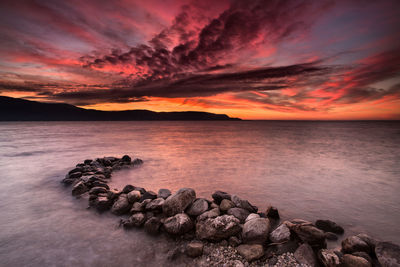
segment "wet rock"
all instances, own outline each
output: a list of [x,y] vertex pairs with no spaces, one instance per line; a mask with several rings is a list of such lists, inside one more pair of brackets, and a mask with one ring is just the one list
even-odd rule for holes
[[126,194],[121,194],[118,198],[114,203],[111,209],[111,212],[116,215],[121,215],[126,213],[130,210],[131,206],[131,205],[128,200],[128,198]]
[[250,262],[256,260],[260,258],[264,255],[264,250],[262,245],[258,244],[245,244],[241,245],[236,248],[239,254],[248,261]]
[[365,252],[369,254],[371,251],[371,249],[367,243],[365,242],[360,238],[356,236],[351,236],[342,241],[342,252],[350,254],[356,252],[361,251]]
[[219,209],[219,205],[214,202],[213,201],[210,205],[211,210],[212,209],[217,208]]
[[250,221],[251,220],[260,218],[260,215],[256,213],[252,213],[248,215],[245,221],[246,222]]
[[142,160],[138,158],[137,158],[133,160],[131,164],[131,165],[135,166],[143,164],[143,160]]
[[335,234],[330,232],[326,232],[325,235],[327,240],[335,241],[338,240],[338,236]]
[[349,254],[345,254],[342,259],[342,266],[345,267],[370,267],[372,266],[370,262],[369,262],[365,259],[361,257],[356,256]]
[[172,216],[178,213],[182,213],[196,198],[196,194],[194,190],[190,188],[183,188],[177,191],[177,192],[166,199],[163,205],[163,213],[167,216]]
[[311,246],[306,243],[304,243],[298,247],[294,254],[294,256],[299,263],[312,267],[317,267],[318,265],[317,259],[315,254]]
[[231,247],[236,247],[242,243],[240,239],[239,238],[235,236],[231,236],[228,241],[229,245],[233,246]]
[[300,239],[304,242],[306,242],[314,248],[326,248],[325,233],[321,230],[311,225],[305,225],[300,224],[290,227],[290,229],[294,231]]
[[203,248],[204,246],[202,242],[198,241],[193,241],[189,243],[188,243],[186,247],[186,254],[189,256],[194,258],[195,257],[201,256],[203,253]]
[[244,209],[248,211],[250,212],[248,213],[257,213],[258,209],[257,207],[249,203],[249,201],[241,199],[237,196],[236,195],[232,195],[231,198],[232,202],[234,203],[236,207]]
[[131,163],[131,157],[127,155],[124,155],[121,159],[122,162],[129,164]]
[[251,220],[250,220],[244,224],[242,231],[242,236],[244,243],[259,244],[261,244],[267,241],[269,232],[270,230],[270,223],[268,219],[264,218],[259,218]]
[[161,222],[160,218],[156,217],[152,217],[146,221],[144,225],[144,228],[146,232],[152,235],[155,235],[159,233],[160,225],[161,227]]
[[126,184],[122,191],[122,193],[127,194],[132,191],[136,189],[135,188],[133,185],[128,184],[127,186]]
[[108,185],[104,182],[98,181],[94,181],[91,183],[92,187],[102,187],[107,189],[108,190],[110,189]]
[[299,243],[295,241],[286,241],[288,242],[278,243],[273,243],[269,244],[265,252],[266,256],[269,257],[273,256],[274,255],[280,255],[286,253],[294,253],[297,249],[299,247]]
[[285,225],[287,224],[282,224],[275,229],[275,230],[270,233],[269,238],[273,243],[279,243],[287,241],[289,241],[291,237],[291,234],[289,228]]
[[89,194],[93,194],[96,195],[100,193],[108,193],[108,190],[106,188],[102,187],[94,187],[90,189]]
[[344,229],[340,226],[334,222],[329,220],[317,220],[315,224],[316,227],[326,232],[331,232],[337,234],[342,234],[344,233]]
[[204,199],[197,199],[187,208],[186,213],[191,216],[197,216],[203,213],[208,210],[209,205],[207,201]]
[[67,177],[62,180],[61,183],[63,183],[65,185],[69,185],[73,184],[76,180],[75,178],[70,178],[67,174]]
[[151,191],[147,191],[143,194],[142,195],[140,201],[141,202],[147,199],[151,199],[152,200],[157,198],[157,194],[155,192]]
[[212,198],[214,199],[215,203],[219,205],[223,199],[231,200],[231,195],[225,192],[221,191],[217,191],[212,194]]
[[108,192],[108,198],[112,200],[116,199],[122,192],[121,192],[117,189],[110,189]]
[[235,207],[235,204],[231,201],[227,199],[223,199],[221,202],[219,207],[221,211],[226,213],[228,210]]
[[127,220],[126,220],[122,223],[124,227],[128,228],[133,227],[139,227],[143,225],[146,219],[146,215],[144,214],[145,213],[139,212],[134,214]]
[[161,211],[162,209],[162,207],[165,201],[163,198],[157,198],[153,200],[151,200],[148,204],[147,203],[145,208],[146,210],[155,211]]
[[371,263],[373,262],[372,257],[371,259],[370,255],[365,252],[354,252],[356,253],[352,253],[352,255],[364,258],[366,260]]
[[229,238],[231,236],[238,234],[241,230],[240,221],[233,216],[229,215],[222,215],[224,216],[219,216],[215,218],[210,218],[203,220],[197,222],[196,227],[196,234],[197,238],[204,240],[214,241],[218,241]]
[[132,207],[130,211],[132,213],[138,212],[145,211],[145,207],[147,204],[146,202],[144,205],[144,202],[136,202],[132,204]]
[[84,168],[82,167],[77,167],[75,168],[71,170],[70,170],[68,174],[76,173],[77,172],[81,172],[81,174],[84,170]]
[[341,262],[341,257],[334,251],[336,250],[328,249],[321,249],[318,253],[318,257],[323,266],[329,267],[333,267],[340,266]]
[[147,191],[142,187],[136,187],[135,185],[134,190],[139,191],[142,195]]
[[112,202],[108,197],[104,196],[98,196],[95,201],[95,204],[94,204],[97,210],[101,212],[108,210],[112,206]]
[[266,211],[266,216],[271,219],[277,220],[280,219],[279,213],[277,208],[272,206],[269,206]]
[[220,216],[220,210],[218,208],[214,208],[214,209],[207,211],[197,217],[197,221],[205,220],[206,219],[211,218],[215,218],[219,216]]
[[161,198],[166,199],[171,195],[171,191],[168,189],[159,189],[157,196],[157,198]]
[[378,242],[366,234],[357,234],[356,236],[358,237],[366,243],[367,243],[371,250],[372,251],[376,250],[375,249],[375,247],[377,243]]
[[81,181],[74,185],[74,186],[72,190],[72,194],[73,196],[77,196],[82,194],[88,191],[89,190],[87,186]]
[[177,235],[181,235],[186,233],[190,231],[193,227],[193,223],[188,215],[184,213],[180,213],[168,218],[164,221],[164,229],[170,234]]
[[82,175],[82,173],[80,172],[73,172],[75,173],[68,174],[68,177],[72,179],[76,179],[81,177]]
[[87,165],[91,164],[93,160],[91,159],[86,159],[85,161],[84,159],[84,164]]
[[228,215],[232,215],[236,217],[242,223],[244,223],[246,219],[250,213],[248,210],[241,208],[230,208],[227,213]]
[[141,194],[140,192],[136,190],[133,190],[131,191],[127,194],[128,200],[131,204],[132,203],[139,201],[141,198]]
[[400,266],[400,247],[397,245],[393,243],[389,242],[378,242],[376,245],[375,249],[375,253],[380,264],[385,267],[388,266]]

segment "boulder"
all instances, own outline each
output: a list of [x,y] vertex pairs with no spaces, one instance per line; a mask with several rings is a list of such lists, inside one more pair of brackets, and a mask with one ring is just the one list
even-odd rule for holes
[[321,249],[318,253],[318,257],[323,266],[329,267],[333,267],[340,266],[341,264],[341,258],[335,250],[331,249]]
[[234,203],[236,207],[244,209],[248,211],[250,212],[248,213],[257,213],[258,209],[257,207],[250,204],[249,201],[241,199],[237,196],[236,195],[232,195],[231,198],[232,202]]
[[77,183],[73,186],[72,193],[73,196],[77,196],[82,194],[88,191],[90,189],[81,181]]
[[151,199],[152,200],[157,198],[157,194],[155,192],[151,191],[147,191],[143,194],[142,195],[140,199],[140,203],[141,202],[147,199]]
[[370,255],[365,252],[354,252],[356,253],[352,253],[352,255],[364,258],[366,260],[371,263],[373,262],[373,261]]
[[304,243],[298,247],[294,254],[294,256],[298,262],[307,266],[313,267],[317,267],[318,265],[317,259],[315,254],[311,246],[306,243]]
[[400,247],[397,245],[393,243],[389,242],[378,242],[376,245],[375,249],[375,253],[380,264],[385,267],[388,266],[400,266]]
[[227,199],[223,199],[221,202],[219,207],[221,211],[226,213],[228,210],[235,207],[235,204],[231,201]]
[[370,262],[369,262],[365,259],[361,257],[356,256],[349,254],[345,254],[342,258],[342,266],[345,267],[370,267],[372,266]]
[[228,215],[232,215],[236,217],[242,223],[244,223],[246,219],[250,213],[248,210],[241,208],[230,208],[227,213]]
[[355,235],[358,237],[366,243],[367,243],[371,250],[372,251],[376,250],[375,249],[375,247],[377,243],[378,242],[366,234],[362,234],[364,233],[360,234]]
[[186,213],[191,216],[197,216],[203,213],[208,210],[209,206],[208,202],[204,199],[197,199],[187,208]]
[[352,253],[361,251],[365,252],[369,254],[371,251],[371,249],[367,243],[357,236],[351,236],[342,241],[342,251],[345,253],[351,254]]
[[204,246],[202,242],[198,241],[191,241],[193,242],[189,242],[186,247],[186,254],[189,256],[194,258],[195,257],[201,256],[203,253],[203,248]]
[[259,244],[263,244],[268,239],[268,235],[270,230],[270,223],[268,219],[264,218],[259,218],[251,220],[250,220],[244,224],[242,231],[242,236],[244,243]]
[[266,211],[266,216],[271,219],[278,220],[280,219],[280,216],[277,208],[272,206],[269,206]]
[[136,189],[135,188],[133,185],[127,184],[129,185],[125,185],[122,191],[122,193],[127,194],[132,191]]
[[307,225],[297,224],[289,228],[296,233],[299,238],[304,242],[306,242],[314,248],[319,248],[317,249],[326,248],[326,246],[325,233],[321,230],[311,225]]
[[219,205],[222,201],[224,199],[231,200],[231,195],[225,192],[221,191],[217,191],[212,194],[212,198],[213,198],[215,203]]
[[194,190],[190,188],[183,188],[179,190],[174,194],[168,197],[165,201],[163,205],[163,213],[167,216],[172,216],[178,213],[182,213],[196,198],[196,194]]
[[184,213],[180,213],[168,218],[164,221],[164,229],[170,234],[177,235],[181,235],[186,233],[190,231],[193,227],[193,223],[188,215]]
[[287,224],[282,224],[275,229],[275,230],[270,233],[269,238],[271,242],[275,243],[279,243],[289,241],[291,237],[290,229],[285,225]]
[[95,201],[95,204],[94,204],[97,210],[101,212],[110,209],[112,202],[108,197],[104,196],[98,196]]
[[161,198],[166,199],[171,195],[171,191],[168,189],[159,189],[157,196],[157,198]]
[[210,218],[203,220],[197,222],[196,227],[196,234],[197,238],[202,240],[217,241],[223,240],[228,238],[237,234],[241,231],[240,221],[233,216],[229,215],[222,215],[224,216],[219,216],[215,218]]
[[140,192],[136,190],[133,190],[131,191],[127,194],[128,200],[130,203],[138,202],[141,198],[141,194]]
[[264,255],[264,250],[262,245],[258,244],[242,244],[244,245],[240,245],[236,248],[239,254],[249,262],[259,259]]
[[146,232],[152,235],[158,234],[161,225],[161,221],[159,217],[152,217],[146,221],[144,225],[144,228]]
[[162,207],[165,201],[163,198],[157,198],[153,200],[146,204],[145,208],[146,210],[155,211],[161,211],[162,209]]
[[144,223],[146,219],[146,215],[144,213],[140,212],[133,214],[130,218],[126,220],[122,223],[125,228],[138,227],[142,226]]
[[131,208],[131,204],[129,203],[128,198],[126,194],[121,194],[118,198],[114,203],[111,209],[111,211],[113,214],[120,215],[127,213],[130,209]]
[[218,208],[214,208],[214,209],[207,211],[197,217],[197,221],[205,220],[206,219],[211,218],[215,218],[219,216],[220,216],[220,210]]
[[260,215],[256,213],[252,213],[248,215],[245,221],[246,222],[250,221],[251,220],[260,218]]
[[280,255],[286,253],[294,253],[297,249],[299,247],[299,243],[293,240],[294,241],[290,240],[292,241],[289,241],[281,243],[272,243],[268,245],[265,251],[266,256],[269,257],[273,256],[274,255]]
[[315,224],[316,227],[326,232],[331,232],[337,234],[342,234],[344,233],[344,229],[340,226],[334,222],[329,220],[317,220]]

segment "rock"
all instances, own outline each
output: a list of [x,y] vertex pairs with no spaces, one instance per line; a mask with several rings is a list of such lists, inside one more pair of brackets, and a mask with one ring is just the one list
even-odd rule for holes
[[188,243],[186,247],[186,254],[191,257],[197,257],[202,255],[203,253],[203,248],[204,246],[202,242],[197,241],[193,241],[189,243]]
[[393,243],[389,242],[378,242],[376,245],[375,249],[375,253],[379,262],[383,267],[390,266],[400,266],[400,247],[397,245]]
[[123,188],[122,193],[127,194],[132,191],[135,190],[135,187],[132,185],[129,184],[127,185]]
[[133,160],[131,164],[131,165],[135,166],[143,164],[143,160],[142,160],[138,158],[137,158]]
[[75,168],[71,170],[70,170],[68,174],[76,173],[77,172],[81,172],[81,174],[84,170],[85,169],[81,167],[77,167]]
[[235,204],[231,201],[227,199],[223,199],[221,202],[219,207],[221,211],[226,213],[228,210],[235,207]]
[[275,229],[275,230],[270,233],[269,238],[271,242],[275,243],[279,243],[287,241],[289,241],[291,237],[291,234],[289,228],[285,225],[287,224],[282,224]]
[[356,236],[358,237],[366,243],[367,243],[371,250],[372,251],[376,250],[375,249],[375,247],[377,243],[378,242],[366,234],[357,234]]
[[157,198],[153,200],[151,200],[148,204],[147,203],[145,208],[146,210],[155,211],[161,211],[162,209],[162,207],[165,201],[163,198]]
[[108,185],[104,182],[98,181],[94,181],[91,183],[92,187],[102,187],[107,189],[108,190],[110,189]]
[[304,243],[298,247],[294,254],[294,256],[299,263],[312,267],[317,267],[318,265],[317,259],[315,254],[311,246],[306,243]]
[[163,213],[167,216],[172,216],[178,213],[182,213],[196,198],[196,194],[194,190],[189,188],[183,188],[179,190],[174,194],[168,197],[165,201],[163,205]]
[[197,216],[203,213],[208,210],[209,205],[207,201],[204,199],[197,199],[187,208],[186,213],[191,216]]
[[144,213],[140,212],[133,214],[129,219],[124,222],[123,221],[123,226],[127,228],[134,227],[139,227],[143,225],[146,219],[146,217]]
[[73,196],[77,196],[82,194],[88,191],[89,190],[85,184],[81,181],[74,185],[74,186],[72,190],[72,194]]
[[130,209],[131,208],[131,204],[129,203],[128,198],[126,194],[121,194],[118,198],[114,203],[111,209],[111,211],[113,214],[120,215],[127,213]]
[[121,193],[119,190],[115,189],[110,189],[108,192],[108,198],[112,200],[116,199]]
[[197,222],[196,227],[196,235],[198,239],[205,240],[214,241],[218,241],[229,238],[229,237],[237,234],[241,231],[240,222],[238,219],[233,216],[229,215],[222,215],[224,216],[219,216],[215,218],[210,218],[203,220]]
[[93,160],[91,159],[86,159],[85,161],[84,159],[84,164],[87,165],[91,164]]
[[244,244],[242,245],[241,245],[236,248],[239,254],[249,262],[256,260],[260,258],[264,255],[264,250],[262,245],[258,244]]
[[232,202],[234,203],[236,207],[244,209],[250,212],[251,213],[257,213],[258,209],[257,207],[250,204],[249,201],[240,199],[238,196],[234,195],[232,195],[231,198]]
[[214,202],[213,201],[210,205],[211,210],[212,209],[217,208],[219,209],[219,205]]
[[252,213],[248,215],[245,221],[245,222],[255,219],[260,218],[260,215],[256,213]]
[[365,252],[354,252],[356,253],[352,253],[352,255],[364,258],[365,259],[369,262],[372,263],[373,261],[371,257]]
[[303,242],[307,242],[308,244],[314,248],[326,248],[325,233],[319,229],[311,225],[306,225],[298,224],[288,228],[294,231],[297,235]]
[[294,241],[289,241],[281,243],[273,243],[269,244],[265,251],[265,253],[267,257],[271,257],[274,255],[279,255],[287,253],[294,253],[297,249],[299,247],[299,243],[293,240]]
[[68,174],[68,177],[72,179],[76,179],[81,177],[82,175],[82,173],[80,172],[73,172],[75,173]]
[[146,205],[152,200],[148,200],[150,201],[138,202],[133,203],[132,207],[130,211],[132,213],[138,212],[145,211],[145,209]]
[[316,227],[326,232],[331,232],[337,234],[342,234],[344,233],[344,229],[340,226],[334,222],[329,220],[317,220],[315,224]]
[[134,190],[139,191],[142,195],[147,191],[142,187],[136,187],[135,185]]
[[244,224],[242,231],[242,236],[244,243],[259,244],[261,244],[267,241],[269,232],[270,230],[270,223],[268,219],[264,218],[259,218],[251,220],[250,220]]
[[220,210],[218,208],[214,208],[214,209],[207,211],[197,217],[197,221],[205,220],[206,219],[211,218],[215,218],[219,216],[220,216]]
[[342,252],[350,254],[356,252],[361,251],[365,252],[369,254],[371,251],[371,249],[367,243],[365,242],[360,238],[356,236],[351,236],[342,241]]
[[153,235],[155,235],[159,233],[160,225],[161,227],[161,221],[159,217],[151,217],[145,222],[144,227],[145,231],[150,234]]
[[159,189],[157,196],[157,198],[161,198],[166,199],[171,195],[171,191],[168,189]]
[[131,157],[127,155],[124,155],[121,159],[122,162],[129,164],[131,163]]
[[370,262],[369,262],[365,259],[361,257],[356,256],[349,254],[345,254],[342,259],[342,266],[345,267],[370,267],[372,266]]
[[323,266],[329,267],[333,267],[340,266],[341,262],[341,260],[339,256],[334,250],[330,249],[321,249],[318,253],[318,257]]
[[272,206],[269,206],[266,211],[266,216],[271,219],[279,220],[280,218],[279,213],[277,208]]
[[128,200],[130,203],[138,202],[141,198],[141,194],[140,192],[136,190],[133,190],[131,191],[127,194]]
[[326,232],[325,235],[326,239],[329,240],[334,241],[338,240],[338,236],[335,234],[330,232]]
[[95,203],[96,209],[101,212],[105,211],[109,209],[110,209],[111,205],[112,205],[112,201],[107,197],[103,196],[100,196],[96,198]]
[[151,199],[152,200],[157,198],[157,194],[155,192],[151,191],[147,191],[143,194],[142,195],[140,201],[141,202],[147,199]]
[[96,195],[100,193],[108,193],[108,190],[106,188],[102,187],[94,187],[90,189],[89,194],[93,194]]
[[181,235],[186,233],[190,231],[193,227],[193,223],[188,215],[184,213],[180,213],[168,218],[164,221],[164,229],[170,234],[177,235]]
[[71,178],[67,175],[61,182],[62,183],[64,183],[64,185],[69,185],[73,184],[76,180],[75,178]]
[[231,200],[231,195],[225,192],[221,191],[217,191],[212,194],[212,198],[214,199],[215,203],[219,205],[222,201],[224,199]]
[[239,238],[235,236],[231,236],[228,241],[229,245],[233,246],[231,247],[236,247],[242,243],[240,239]]
[[250,213],[249,211],[242,208],[230,208],[227,213],[228,215],[232,215],[239,219],[241,223],[244,223],[246,219]]

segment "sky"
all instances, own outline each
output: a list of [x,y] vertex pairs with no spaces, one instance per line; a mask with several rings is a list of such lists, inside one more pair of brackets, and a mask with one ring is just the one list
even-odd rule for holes
[[0,95],[45,102],[63,102],[86,108],[106,110],[146,109],[156,111],[204,111],[223,114],[244,119],[343,120],[400,119],[400,0],[384,0],[380,1],[354,0],[333,1],[270,0],[234,1],[224,0],[180,1],[162,0],[67,0],[2,0],[0,4]]

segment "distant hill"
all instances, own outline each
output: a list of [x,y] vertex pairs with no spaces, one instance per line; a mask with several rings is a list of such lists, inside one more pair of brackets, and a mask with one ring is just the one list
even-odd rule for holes
[[147,110],[106,111],[79,108],[72,105],[60,103],[45,103],[15,98],[0,96],[0,121],[124,121],[147,120],[154,120],[158,121],[165,120],[241,120],[237,118],[231,118],[224,114],[215,114],[211,113],[190,111],[186,112],[155,112]]

